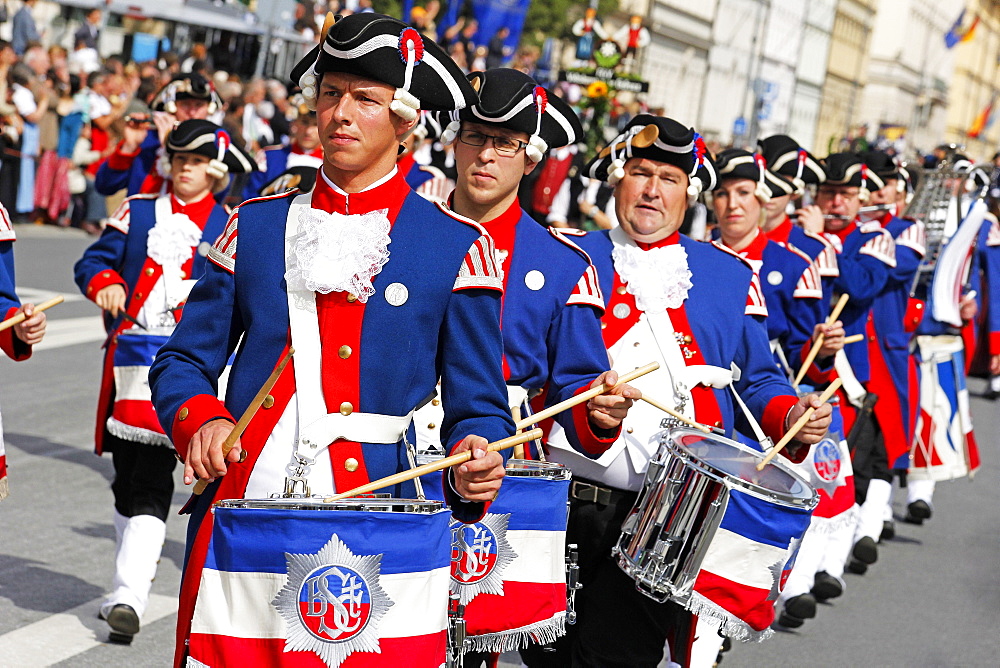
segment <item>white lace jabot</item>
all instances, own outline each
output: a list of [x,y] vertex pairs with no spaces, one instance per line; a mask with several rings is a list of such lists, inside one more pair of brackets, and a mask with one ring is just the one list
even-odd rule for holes
[[157,204],[156,222],[147,237],[147,256],[162,267],[165,284],[167,305],[170,308],[186,298],[186,290],[183,295],[179,290],[184,278],[182,271],[183,265],[193,257],[194,247],[198,245],[203,235],[201,228],[183,213],[170,213],[169,199],[164,205],[160,205],[161,198]]
[[289,291],[312,291],[325,294],[342,291],[354,294],[363,304],[373,293],[372,280],[389,259],[388,243],[391,224],[387,217],[388,208],[357,215],[345,215],[312,208],[303,208],[299,216],[299,231],[292,241],[292,249],[285,277]]
[[644,312],[659,312],[669,308],[679,308],[687,297],[688,292],[693,285],[691,281],[692,273],[689,269],[685,249],[679,243],[644,251],[633,243],[616,243],[612,254],[615,269],[625,284],[627,291],[635,297],[637,307]]

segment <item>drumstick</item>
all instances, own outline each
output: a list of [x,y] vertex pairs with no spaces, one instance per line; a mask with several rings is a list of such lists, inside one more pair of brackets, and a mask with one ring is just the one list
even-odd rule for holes
[[[222,454],[224,459],[234,447],[235,442],[239,439],[277,381],[288,362],[294,354],[294,348],[290,347],[288,351],[260,389],[222,445]],[[198,495],[202,494],[209,484],[209,480],[197,480],[192,493]]]
[[849,336],[844,339],[844,343],[845,345],[859,342],[864,340],[865,336],[864,334],[857,334],[855,335]]
[[[810,406],[801,417],[796,421],[785,435],[771,448],[765,457],[756,467],[758,471],[762,470],[794,437],[809,420],[816,409]],[[822,403],[826,403],[841,386],[842,381],[838,376],[824,391],[819,398]]]
[[[437,471],[469,461],[472,455],[472,450],[448,456],[437,461],[422,465],[418,467],[396,473],[345,492],[336,494],[323,500],[327,503],[375,491],[379,489],[411,480],[425,474]],[[537,428],[490,443],[485,447],[488,452],[500,451],[542,437],[543,433],[541,429]]]
[[[796,386],[801,384],[809,368],[814,361],[824,341],[825,335],[821,332],[812,345],[796,377],[794,384]],[[848,294],[844,292],[841,296],[826,322],[827,327],[831,326],[839,317],[849,298]]]
[[617,384],[613,386],[605,384],[592,388],[580,394],[567,399],[537,413],[531,415],[516,423],[516,429],[524,429],[532,424],[536,424],[574,406],[587,401],[623,383],[629,382],[639,377],[658,369],[660,364],[654,361],[627,373],[620,375]]
[[[0,331],[3,331],[26,320],[27,317],[23,312],[18,314],[0,322]],[[34,307],[34,313],[42,312],[50,308],[63,302],[64,298],[61,294],[55,297],[39,304]]]
[[713,429],[695,421],[674,410],[654,399],[648,396],[644,393],[641,399],[653,406],[663,411],[691,427],[699,430],[707,434],[711,434]]

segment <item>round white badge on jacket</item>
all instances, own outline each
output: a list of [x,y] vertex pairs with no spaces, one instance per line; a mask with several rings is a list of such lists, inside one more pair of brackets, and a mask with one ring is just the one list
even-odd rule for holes
[[540,270],[531,270],[525,276],[525,285],[531,290],[536,291],[541,290],[545,283],[545,276]]
[[408,289],[403,283],[395,282],[386,287],[384,295],[387,302],[393,306],[402,306],[408,299]]
[[774,286],[778,285],[782,282],[783,278],[781,272],[775,270],[768,273],[767,279],[768,283]]
[[198,246],[198,254],[203,257],[207,257],[213,245],[206,241],[202,241]]
[[619,303],[614,306],[612,312],[615,317],[619,319],[624,319],[628,317],[631,311],[630,305],[623,303]]

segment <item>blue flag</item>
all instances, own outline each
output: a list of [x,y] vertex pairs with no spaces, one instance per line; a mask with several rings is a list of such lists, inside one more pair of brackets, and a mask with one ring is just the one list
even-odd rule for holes
[[966,13],[966,8],[963,8],[960,14],[944,38],[945,44],[948,49],[952,48],[961,41],[965,34],[965,30],[963,27],[964,17]]

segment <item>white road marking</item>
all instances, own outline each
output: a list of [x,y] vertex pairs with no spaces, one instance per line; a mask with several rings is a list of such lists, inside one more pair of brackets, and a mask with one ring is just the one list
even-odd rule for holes
[[[98,598],[59,614],[55,614],[0,636],[0,655],[3,665],[30,668],[55,665],[107,642],[108,625],[97,617],[97,612],[104,598]],[[178,604],[176,597],[151,594],[148,606],[142,621],[144,626],[177,612]]]
[[[85,316],[81,317],[56,319],[48,319],[45,336],[41,342],[33,347],[33,353],[85,343],[103,341],[107,336],[100,316]],[[6,356],[0,355],[0,360],[7,360]]]
[[61,294],[64,298],[64,302],[71,302],[84,301],[85,297],[74,290],[71,292],[62,292],[32,288],[17,286],[15,290],[21,302],[24,303],[30,302],[36,304],[40,303]]

